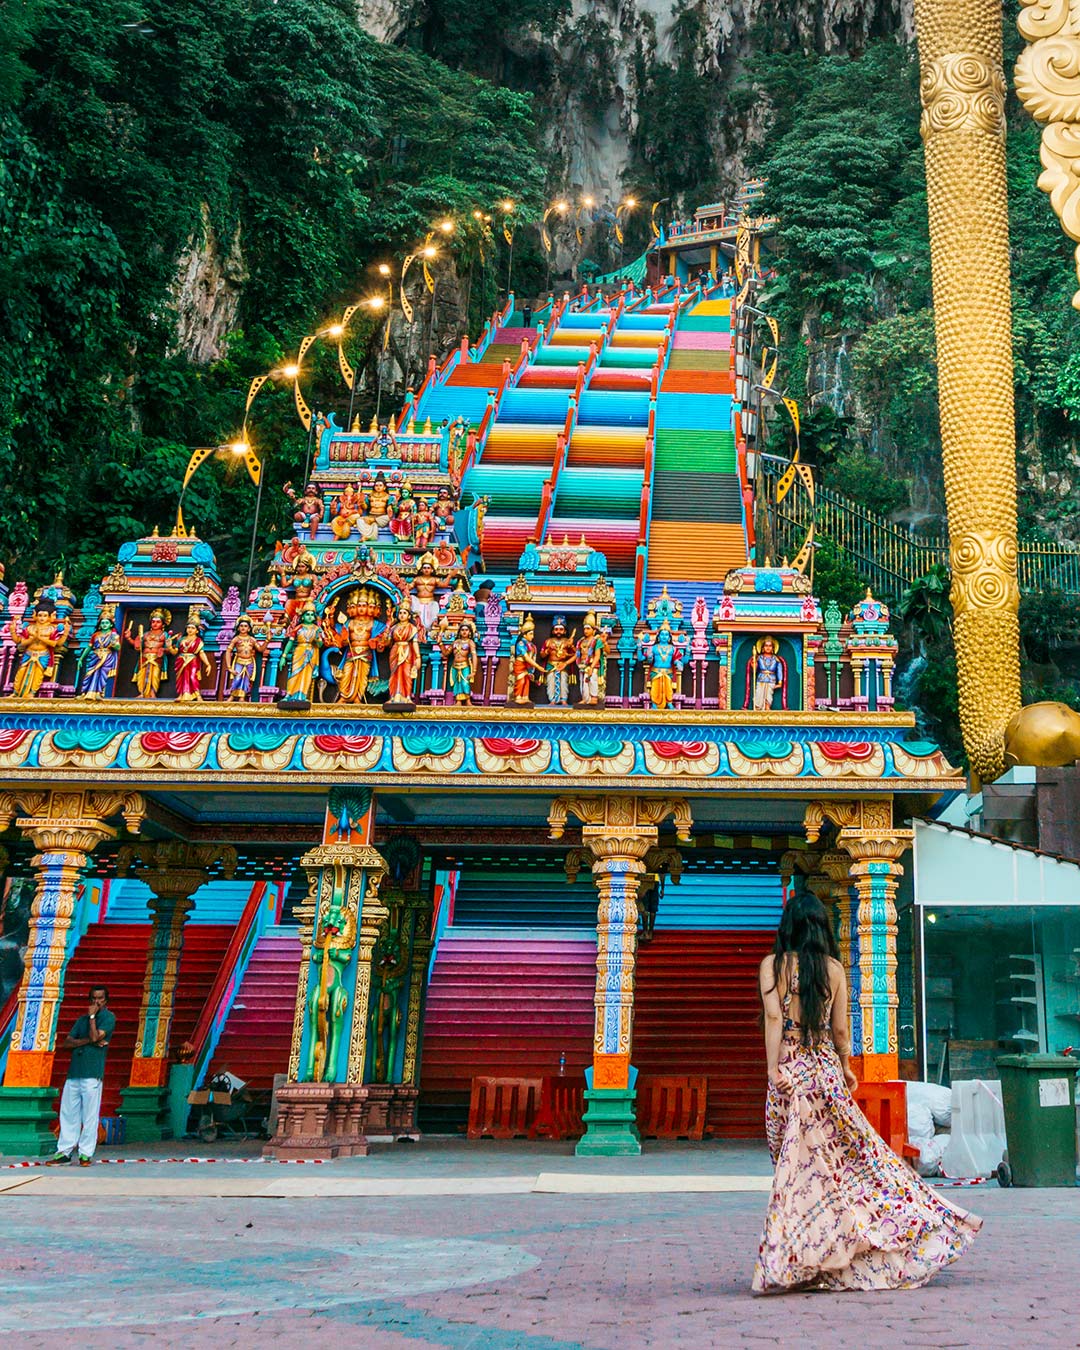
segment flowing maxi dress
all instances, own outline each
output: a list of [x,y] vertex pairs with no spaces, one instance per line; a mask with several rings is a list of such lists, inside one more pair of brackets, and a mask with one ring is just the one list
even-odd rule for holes
[[798,984],[783,997],[784,1027],[779,1063],[792,1083],[788,1093],[770,1084],[766,1107],[766,1132],[775,1173],[753,1278],[753,1293],[796,1289],[863,1290],[914,1288],[926,1283],[970,1247],[983,1221],[940,1197],[884,1143],[855,1103],[845,1081],[839,1057],[828,1032],[811,1048],[801,1045],[801,1028],[790,1016],[790,1003]]

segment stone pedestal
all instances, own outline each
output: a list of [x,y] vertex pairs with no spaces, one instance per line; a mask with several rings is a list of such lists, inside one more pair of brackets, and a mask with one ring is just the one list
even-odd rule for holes
[[56,1118],[54,1107],[59,1094],[56,1089],[49,1087],[19,1087],[5,1086],[0,1095],[0,1155],[39,1157],[48,1156],[56,1151],[56,1135],[53,1131]]
[[325,1159],[367,1155],[369,1148],[364,1128],[370,1087],[360,1084],[306,1083],[286,1083],[277,1092],[277,1128],[274,1136],[263,1148],[264,1157],[279,1159]]
[[124,1119],[124,1143],[160,1142],[169,1135],[168,1091],[164,1088],[127,1086],[121,1090],[121,1114]]
[[641,1139],[635,1121],[636,1089],[585,1089],[586,1109],[582,1119],[587,1133],[576,1144],[575,1156],[635,1156],[641,1154]]
[[398,1084],[367,1084],[366,1088],[369,1094],[364,1121],[365,1133],[372,1137],[396,1140],[407,1139],[418,1141],[421,1136],[417,1124],[417,1110],[419,1091],[417,1087]]

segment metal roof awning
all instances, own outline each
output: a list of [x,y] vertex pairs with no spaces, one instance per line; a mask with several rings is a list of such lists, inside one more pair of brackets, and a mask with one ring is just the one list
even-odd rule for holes
[[915,903],[925,906],[1080,906],[1080,864],[1021,844],[933,822],[915,821],[914,870]]

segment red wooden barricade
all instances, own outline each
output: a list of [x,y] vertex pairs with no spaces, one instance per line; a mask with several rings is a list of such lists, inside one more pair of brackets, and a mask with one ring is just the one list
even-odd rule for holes
[[904,1159],[918,1158],[919,1150],[907,1142],[906,1083],[902,1081],[860,1083],[854,1094],[854,1100],[870,1124],[894,1152]]
[[702,1139],[704,1134],[707,1098],[708,1078],[704,1075],[687,1075],[683,1076],[643,1076],[638,1079],[636,1112],[639,1131],[642,1136],[663,1139]]
[[584,1080],[578,1077],[547,1076],[542,1081],[539,1105],[535,1119],[529,1132],[529,1138],[549,1138],[555,1140],[578,1138],[583,1132],[582,1118],[585,1106],[584,1095]]
[[538,1078],[506,1078],[479,1076],[472,1078],[467,1137],[471,1139],[486,1137],[497,1139],[511,1139],[517,1137],[527,1137],[538,1108],[542,1080]]

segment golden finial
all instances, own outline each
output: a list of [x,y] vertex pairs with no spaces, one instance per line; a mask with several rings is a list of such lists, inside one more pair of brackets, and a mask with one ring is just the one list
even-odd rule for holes
[[369,429],[370,434],[374,434],[378,432],[378,425],[376,417],[373,415]]

